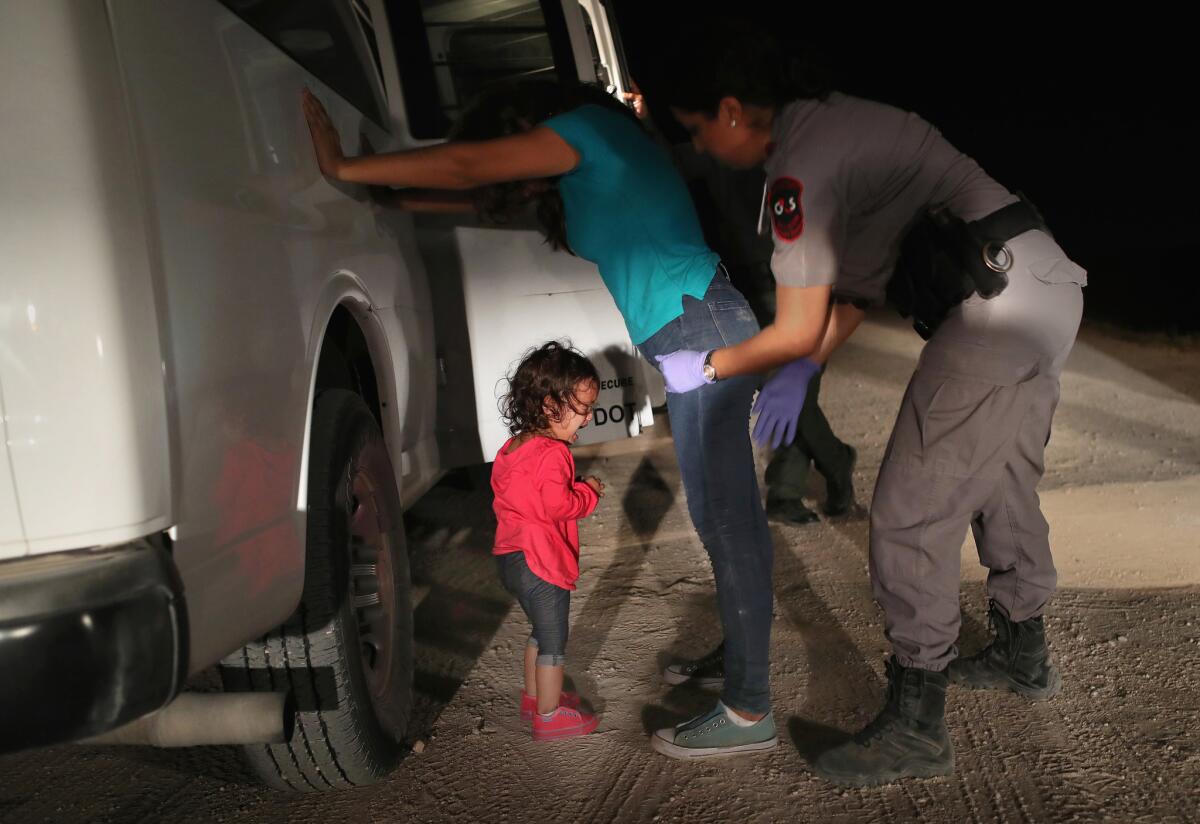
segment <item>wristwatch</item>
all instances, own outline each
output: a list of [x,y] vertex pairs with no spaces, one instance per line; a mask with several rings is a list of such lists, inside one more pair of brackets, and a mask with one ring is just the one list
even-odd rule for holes
[[710,384],[718,381],[718,376],[715,368],[710,361],[715,350],[710,350],[705,356],[702,369],[705,380]]

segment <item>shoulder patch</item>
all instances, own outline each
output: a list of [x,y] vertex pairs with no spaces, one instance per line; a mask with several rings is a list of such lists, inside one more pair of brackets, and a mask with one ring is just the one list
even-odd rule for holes
[[804,217],[801,199],[804,186],[797,180],[787,177],[778,177],[771,183],[768,198],[768,204],[775,233],[781,240],[790,242],[801,236],[804,226]]

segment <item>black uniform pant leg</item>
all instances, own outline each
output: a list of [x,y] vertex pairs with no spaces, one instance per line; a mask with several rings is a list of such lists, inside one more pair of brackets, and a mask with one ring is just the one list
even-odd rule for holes
[[802,435],[815,466],[825,479],[843,476],[849,471],[851,450],[849,446],[836,436],[824,412],[819,405],[820,384],[826,369],[823,369],[814,377],[799,421],[798,432]]
[[824,372],[823,368],[811,380],[799,418],[796,437],[793,443],[776,450],[766,470],[764,477],[770,500],[799,500],[806,490],[810,467],[815,465],[824,478],[840,477],[848,471],[850,460],[850,448],[836,436],[819,404],[821,381]]

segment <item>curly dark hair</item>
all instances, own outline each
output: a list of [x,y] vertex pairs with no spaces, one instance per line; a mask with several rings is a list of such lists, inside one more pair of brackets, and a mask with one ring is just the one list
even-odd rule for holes
[[[558,420],[565,406],[582,415],[586,410],[578,408],[575,393],[580,383],[593,382],[599,385],[599,377],[596,369],[589,359],[568,344],[551,341],[528,352],[512,374],[508,376],[509,392],[501,398],[500,407],[502,419],[512,434],[542,432],[548,429],[552,420]],[[547,411],[546,398],[551,400],[552,410]]]
[[[627,115],[641,129],[642,125],[633,111],[595,84],[568,85],[546,80],[524,80],[493,87],[480,95],[466,108],[448,135],[453,140],[482,141],[521,133],[552,117],[588,104],[598,105]],[[502,223],[508,221],[531,202],[536,201],[536,214],[544,236],[554,250],[563,249],[573,254],[567,240],[563,202],[554,181],[542,191],[532,191],[528,181],[516,181],[489,185],[476,191],[475,207],[485,218]]]

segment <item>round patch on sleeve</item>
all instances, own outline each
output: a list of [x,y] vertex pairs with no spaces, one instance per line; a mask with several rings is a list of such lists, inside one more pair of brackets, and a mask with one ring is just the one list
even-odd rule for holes
[[779,177],[770,186],[768,205],[770,209],[775,233],[782,240],[793,241],[802,235],[804,224],[804,216],[801,200],[803,185],[797,180],[787,177]]

